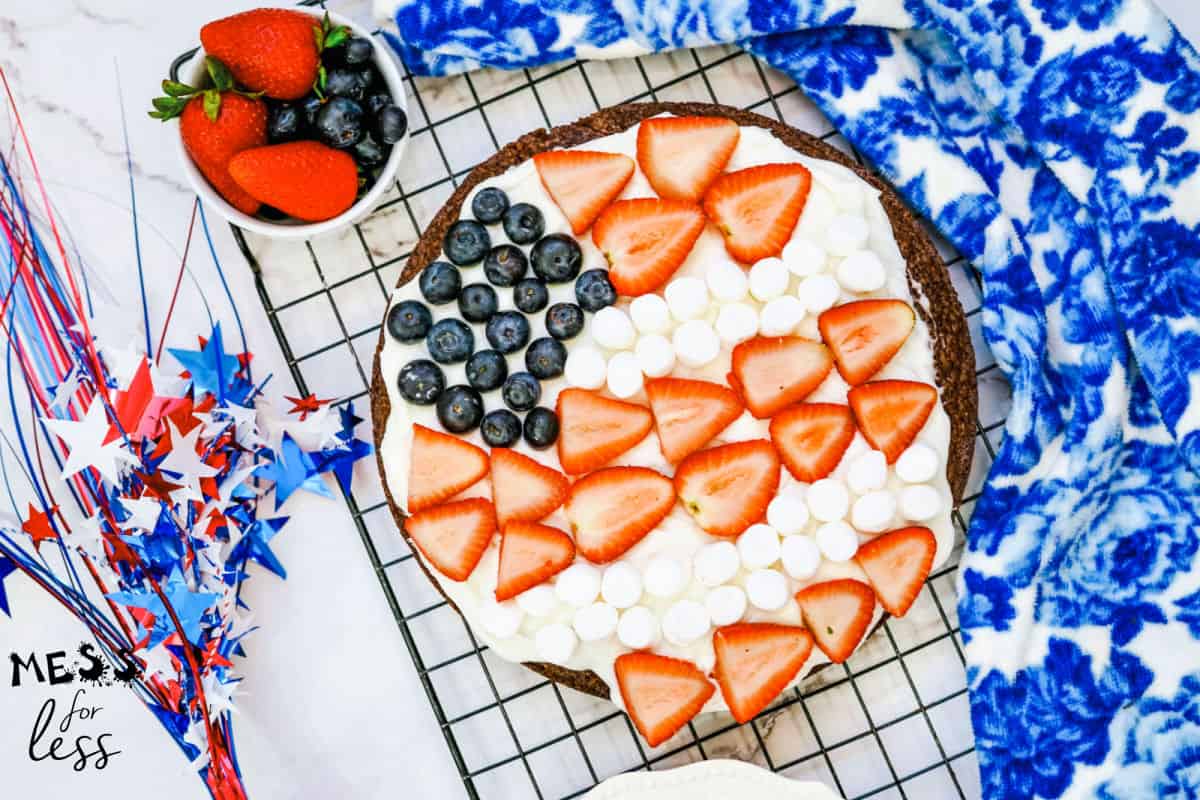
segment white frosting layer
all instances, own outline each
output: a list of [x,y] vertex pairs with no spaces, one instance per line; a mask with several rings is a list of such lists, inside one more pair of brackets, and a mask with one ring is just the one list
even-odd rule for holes
[[[760,127],[743,127],[738,145],[726,169],[731,171],[766,163],[800,162],[810,169],[814,180],[807,203],[793,236],[789,253],[829,252],[827,260],[817,266],[820,276],[836,276],[848,235],[847,208],[867,221],[868,247],[886,268],[886,284],[876,292],[852,293],[842,288],[838,303],[869,297],[896,297],[912,303],[904,264],[876,190],[841,165],[800,155]],[[526,614],[516,635],[499,640],[480,624],[483,609],[492,609],[499,548],[498,535],[467,582],[440,579],[441,585],[484,641],[502,657],[516,662],[542,660],[535,640],[540,629],[551,624],[572,626],[577,609],[563,602],[543,617]],[[392,497],[403,507],[407,497],[412,422],[440,429],[434,406],[410,406],[398,392],[395,376],[409,360],[428,356],[422,343],[403,345],[388,337],[380,355],[380,364],[392,408],[380,450]],[[679,504],[660,525],[621,558],[641,574],[655,558],[672,559],[689,571],[696,552],[715,539],[701,530]],[[917,439],[937,455],[938,469],[928,485],[943,499],[939,513],[922,523],[934,531],[938,545],[935,566],[947,559],[953,544],[952,501],[945,473],[950,431],[949,419],[939,403]],[[525,162],[479,185],[503,188],[513,202],[531,202],[545,214],[547,233],[570,233],[569,225],[542,186],[532,162]],[[825,559],[809,579],[795,580],[777,563],[773,564],[788,581],[789,601],[778,611],[767,612],[749,605],[744,620],[801,625],[801,612],[791,596],[803,586],[840,577],[867,578],[853,560],[838,563]],[[930,333],[918,315],[916,326],[904,346],[876,377],[916,380],[935,385]],[[628,650],[614,634],[596,641],[580,641],[562,667],[591,670],[615,688],[614,659]],[[720,234],[709,224],[675,277],[692,276],[704,280],[712,264],[728,259]],[[661,621],[680,600],[704,605],[711,588],[693,577],[680,595],[668,599],[646,592],[638,601]],[[653,650],[689,660],[707,673],[715,664],[710,635],[686,644],[675,644],[664,637]],[[695,369],[678,360],[671,374],[725,384],[733,345],[722,341],[717,358]],[[673,473],[652,430],[645,440],[613,463],[650,467],[668,475]],[[719,435],[714,443],[768,437],[768,422],[745,415]],[[636,128],[585,143],[579,149],[636,154]],[[808,400],[845,403],[848,388],[835,369]],[[859,434],[830,478],[847,485],[850,465],[870,448]],[[654,196],[640,169],[624,189],[621,199]],[[584,270],[606,265],[587,234],[580,238]],[[553,408],[566,379],[544,380],[540,405]],[[522,441],[515,449],[549,466],[559,468],[556,450],[535,451]],[[819,340],[816,313],[810,309],[795,330],[800,335]],[[573,283],[549,285],[550,302],[574,302]],[[567,344],[568,353],[584,344],[603,351],[592,335],[590,314],[587,328]],[[898,500],[905,484],[890,467],[883,488]],[[416,279],[393,292],[393,302],[420,297]],[[808,267],[791,265],[787,293],[795,295]],[[448,385],[466,383],[463,364],[444,366]],[[753,571],[742,564],[728,584],[746,589]],[[700,319],[715,325],[723,301],[713,298]],[[805,492],[784,468],[779,492]],[[456,303],[430,307],[435,320],[458,314]],[[542,313],[529,315],[533,338],[546,335]],[[462,269],[464,284],[484,280],[479,265]],[[463,496],[489,496],[490,484],[485,478]],[[561,508],[544,523],[570,530]],[[513,308],[511,290],[498,289],[501,310]],[[483,397],[488,410],[503,406],[498,390]],[[511,373],[524,369],[522,352],[508,356]],[[809,519],[799,533],[812,537],[821,521]],[[507,241],[500,226],[488,227],[494,244]],[[803,672],[827,660],[816,648]],[[721,694],[717,691],[704,710],[724,709]],[[487,347],[482,324],[473,326],[478,347]],[[749,295],[739,300],[761,312],[763,303]],[[487,450],[477,430],[463,438]],[[638,391],[631,399],[646,405],[644,392]],[[840,217],[834,227],[835,241],[828,240],[829,225]],[[621,297],[617,305],[627,311],[631,300]],[[906,523],[898,513],[893,527]],[[462,205],[469,217],[470,199]]]

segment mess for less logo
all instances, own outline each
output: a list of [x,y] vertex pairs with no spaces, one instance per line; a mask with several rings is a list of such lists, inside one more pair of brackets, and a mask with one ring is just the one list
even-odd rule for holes
[[[50,697],[43,703],[33,723],[27,751],[32,761],[69,762],[75,771],[82,771],[91,766],[98,771],[107,768],[110,758],[122,752],[113,747],[111,740],[113,733],[96,731],[97,717],[104,707],[93,705],[86,699],[87,690],[81,687],[75,693],[69,707],[56,723],[57,736],[51,729],[58,709],[55,698]],[[89,643],[83,642],[72,655],[65,650],[48,652],[40,656],[34,651],[23,655],[15,652],[9,654],[12,688],[65,685],[78,682],[96,687],[127,686],[139,677],[140,668],[129,652],[121,651],[117,655],[121,662],[116,668]],[[76,722],[81,724],[73,729]]]

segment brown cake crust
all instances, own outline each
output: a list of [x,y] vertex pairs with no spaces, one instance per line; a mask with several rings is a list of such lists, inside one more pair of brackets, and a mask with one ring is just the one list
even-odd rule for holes
[[[960,503],[973,456],[973,432],[978,405],[974,354],[963,311],[942,260],[922,225],[889,186],[831,145],[766,116],[718,104],[657,102],[619,105],[599,111],[570,124],[532,131],[509,144],[471,171],[431,221],[409,258],[397,285],[405,284],[439,256],[446,229],[460,217],[462,205],[475,186],[547,150],[574,147],[595,139],[624,131],[647,118],[661,114],[727,117],[740,125],[765,128],[791,148],[805,155],[844,165],[881,193],[881,200],[895,234],[897,245],[907,264],[908,283],[917,311],[931,332],[934,356],[935,378],[941,390],[941,402],[952,424],[946,473],[955,504]],[[391,512],[402,535],[404,516],[391,495],[380,452],[391,404],[380,370],[380,355],[385,339],[385,329],[381,329],[372,373],[371,408],[378,467]],[[610,688],[594,671],[579,671],[541,662],[527,662],[523,665],[555,682],[609,700]],[[440,585],[419,557],[417,563],[440,591]]]

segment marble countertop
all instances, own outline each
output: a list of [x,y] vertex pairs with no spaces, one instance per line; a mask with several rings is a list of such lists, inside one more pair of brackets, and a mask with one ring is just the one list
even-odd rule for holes
[[[419,786],[419,796],[451,800],[467,796],[351,520],[341,503],[305,497],[287,505],[294,520],[275,548],[290,573],[286,583],[265,575],[251,582],[247,597],[262,627],[247,644],[249,657],[239,665],[246,677],[235,724],[238,750],[251,796],[278,798],[324,797],[385,798]],[[262,4],[243,0],[210,0],[204,4],[167,0],[41,0],[8,4],[0,12],[0,57],[61,218],[67,222],[94,279],[120,287],[132,279],[134,242],[122,115],[124,108],[140,221],[142,256],[150,275],[173,276],[180,258],[194,196],[182,183],[172,133],[144,113],[172,59],[192,43],[202,22]],[[24,691],[8,686],[5,668],[0,679],[0,774],[13,795],[98,798],[207,797],[200,783],[149,713],[124,689],[99,689],[94,698],[123,752],[102,772],[73,772],[67,764],[33,763],[26,754],[30,726],[49,690]],[[7,582],[14,620],[0,619],[0,652],[62,649],[80,641],[79,628],[24,581]],[[216,252],[232,282],[257,362],[276,375],[275,394],[291,393],[290,377],[265,315],[254,298],[252,279],[225,224],[211,216]],[[1159,0],[1193,42],[1200,40],[1200,11],[1193,0]],[[194,254],[190,262],[194,281],[209,286],[216,278],[207,253]],[[337,11],[368,20],[369,0],[335,2]],[[152,308],[161,316],[170,287],[152,278]],[[198,330],[201,324],[178,319],[177,331]],[[367,463],[355,480],[374,480]],[[72,691],[55,694],[69,703]],[[195,303],[183,313],[199,313]]]

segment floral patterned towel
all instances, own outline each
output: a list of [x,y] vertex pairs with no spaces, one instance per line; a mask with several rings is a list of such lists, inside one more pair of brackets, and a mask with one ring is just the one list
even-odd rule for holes
[[854,144],[983,272],[985,337],[1015,391],[1005,440],[972,519],[959,579],[959,607],[984,792],[988,798],[1100,797],[1115,800],[1200,797],[1200,103],[1200,57],[1146,0],[449,0],[400,0],[394,44],[413,71],[440,74],[481,66],[521,67],[574,57],[608,57],[734,41],[793,77]]

